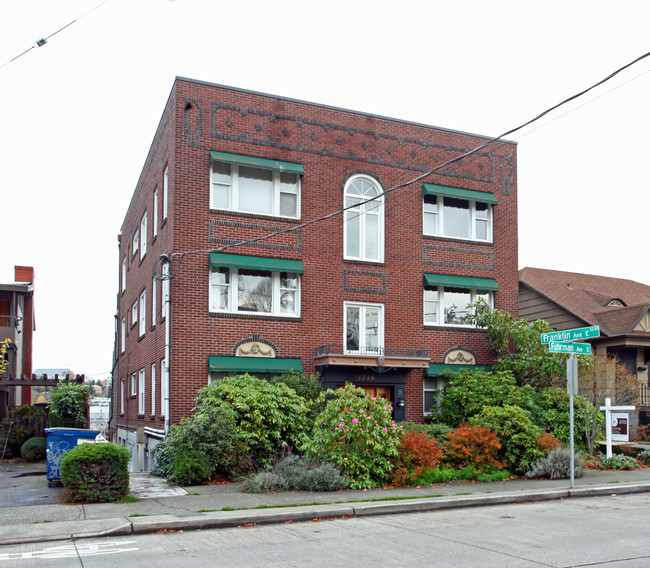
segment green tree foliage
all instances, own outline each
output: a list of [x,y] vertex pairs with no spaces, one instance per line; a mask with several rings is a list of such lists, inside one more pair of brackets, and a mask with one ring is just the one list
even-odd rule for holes
[[[207,406],[192,417],[183,419],[179,425],[172,425],[169,434],[153,448],[154,464],[151,474],[166,478],[171,484],[182,485],[195,484],[219,476],[230,478],[246,473],[250,466],[246,445],[238,435],[234,412],[227,406],[213,407]],[[189,452],[203,457],[193,461],[199,465],[185,470],[182,465],[176,465],[181,461],[179,456]],[[208,464],[207,468],[200,467],[206,460]]]
[[516,381],[512,373],[507,370],[493,372],[481,371],[465,371],[451,376],[442,396],[441,405],[441,419],[444,423],[456,428],[473,416],[479,414],[485,406],[493,406],[512,405],[521,407],[527,410],[532,410],[534,391],[530,386],[522,387],[517,386]]
[[129,450],[117,444],[112,443],[80,444],[64,454],[61,460],[61,482],[68,491],[70,500],[77,502],[114,502],[127,496],[129,489],[129,481],[128,464],[130,460],[130,454]]
[[540,341],[541,334],[553,331],[549,324],[543,320],[529,321],[517,319],[508,312],[491,309],[485,301],[480,300],[475,306],[475,311],[471,318],[475,325],[486,329],[491,351],[497,360],[494,370],[509,370],[514,376],[518,385],[530,385],[536,389],[551,385],[560,378],[565,377],[565,366],[566,356],[552,353]]
[[73,383],[59,382],[52,392],[48,405],[50,412],[54,414],[50,419],[50,425],[77,428],[85,428],[87,416],[86,414],[89,398],[89,392],[87,387],[81,384]]
[[469,424],[473,426],[486,426],[495,432],[502,445],[499,456],[509,469],[519,474],[523,474],[545,456],[538,443],[542,432],[540,428],[533,423],[528,412],[517,406],[505,405],[498,407],[485,407],[481,413],[471,418]]
[[225,407],[230,408],[234,414],[238,435],[247,446],[252,456],[260,465],[269,466],[276,455],[292,447],[299,447],[310,426],[309,415],[309,403],[292,388],[281,382],[274,384],[246,374],[230,378],[225,378],[200,390],[196,402],[195,411],[199,414],[210,408]]
[[343,474],[348,476],[351,488],[369,488],[385,482],[395,460],[400,455],[398,450],[403,430],[392,419],[392,406],[383,399],[367,396],[364,390],[347,383],[345,387],[334,390],[329,389],[321,394],[320,401],[326,401],[325,409],[316,418],[312,435],[304,443],[303,450],[309,455],[317,459],[331,463]]

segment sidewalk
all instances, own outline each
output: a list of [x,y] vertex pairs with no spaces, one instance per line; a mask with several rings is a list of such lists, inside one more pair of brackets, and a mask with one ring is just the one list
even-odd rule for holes
[[[140,534],[166,530],[186,530],[219,528],[255,524],[303,521],[319,518],[417,512],[456,508],[629,493],[650,492],[650,468],[630,471],[587,471],[584,476],[575,479],[575,487],[570,489],[570,480],[537,480],[517,479],[494,483],[453,483],[430,486],[316,493],[304,492],[284,492],[269,494],[249,494],[241,492],[241,483],[176,488],[147,473],[131,474],[131,494],[140,500],[132,503],[74,505],[60,504],[10,505],[6,498],[0,505],[0,545],[94,537]],[[43,465],[0,464],[0,483],[13,489],[11,500],[20,501],[19,494],[26,491],[24,483],[38,483],[39,475],[45,491],[62,491],[58,487],[47,488]],[[9,494],[1,490],[0,498]]]

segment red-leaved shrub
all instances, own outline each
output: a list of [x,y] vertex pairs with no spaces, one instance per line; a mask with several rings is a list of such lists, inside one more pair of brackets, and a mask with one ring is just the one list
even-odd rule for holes
[[399,457],[394,461],[394,466],[389,475],[390,485],[397,486],[412,485],[426,471],[435,469],[443,458],[443,449],[436,445],[435,439],[429,439],[426,434],[415,430],[407,430],[402,438],[398,449]]
[[484,471],[489,468],[496,468],[501,469],[506,465],[497,460],[498,453],[502,446],[498,439],[496,434],[487,427],[471,426],[465,424],[448,434],[445,449],[445,461],[452,467],[460,469],[470,467],[477,471]]

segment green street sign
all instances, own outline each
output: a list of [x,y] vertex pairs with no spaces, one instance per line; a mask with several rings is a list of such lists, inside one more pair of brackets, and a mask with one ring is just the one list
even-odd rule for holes
[[545,333],[541,334],[541,343],[544,344],[554,342],[565,342],[581,340],[600,336],[599,326],[588,327],[554,332]]
[[549,351],[556,353],[566,353],[587,354],[591,354],[591,345],[586,343],[572,343],[550,342],[549,345]]

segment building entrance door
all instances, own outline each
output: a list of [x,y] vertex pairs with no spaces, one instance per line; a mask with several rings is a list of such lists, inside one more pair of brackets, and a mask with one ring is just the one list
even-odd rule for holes
[[391,387],[385,386],[362,386],[362,387],[368,396],[384,399],[388,401],[392,401],[391,391]]

